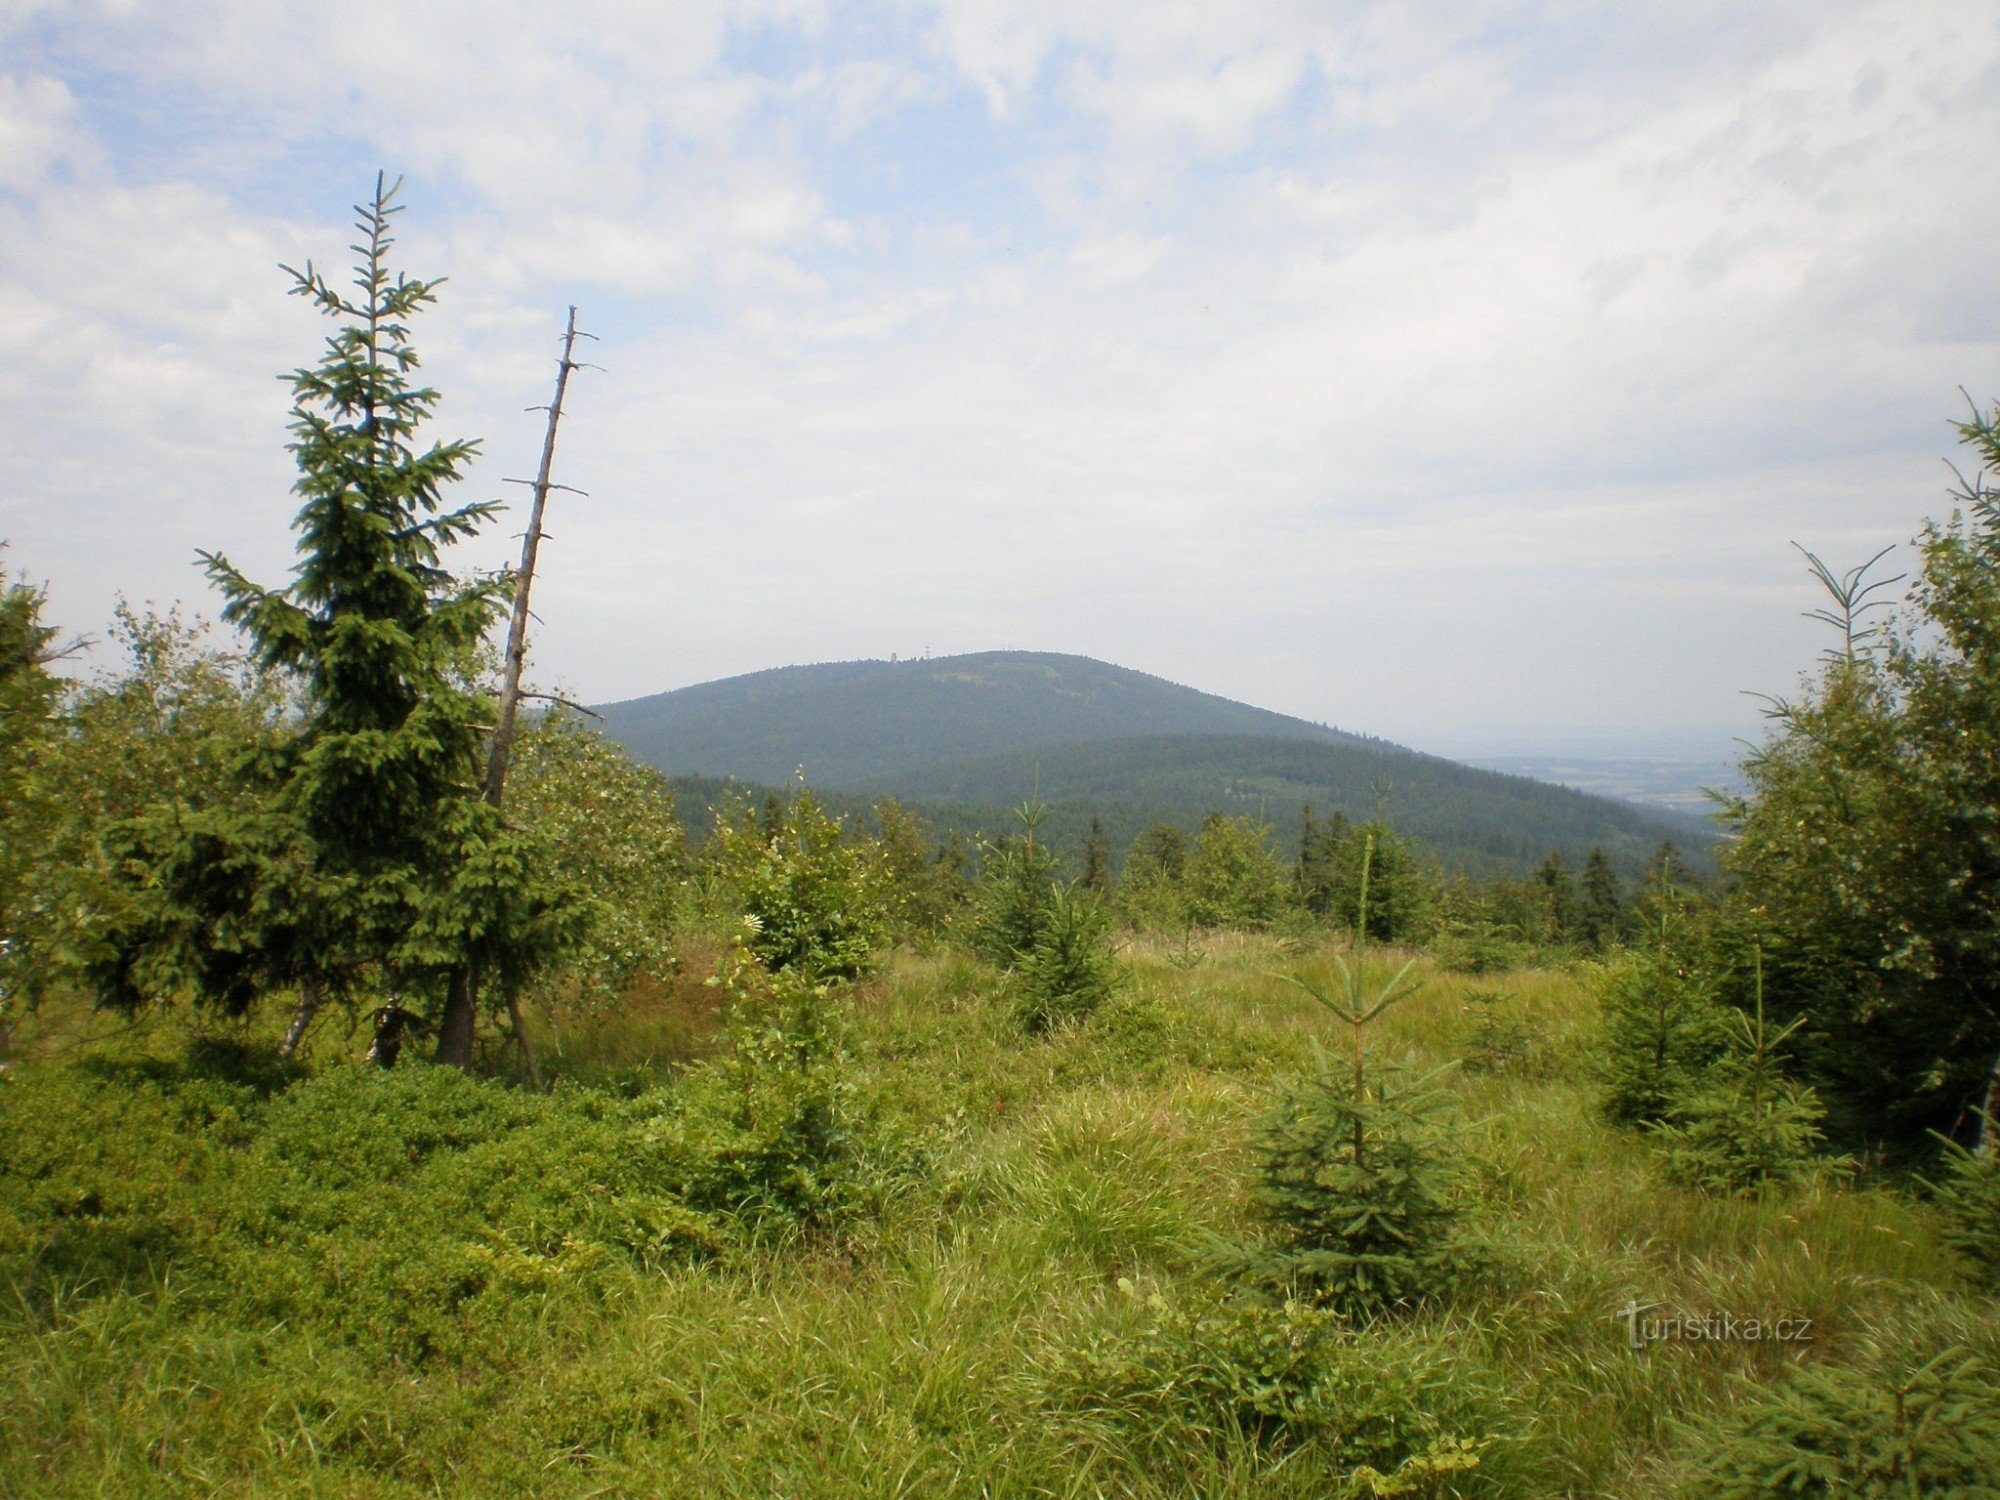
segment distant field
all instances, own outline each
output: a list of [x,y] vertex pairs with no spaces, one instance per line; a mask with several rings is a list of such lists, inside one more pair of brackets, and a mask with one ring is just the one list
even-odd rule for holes
[[1602,797],[1699,816],[1710,814],[1717,806],[1705,789],[1734,793],[1742,790],[1744,784],[1734,762],[1696,759],[1602,758],[1533,755],[1471,756],[1459,757],[1464,764],[1561,785]]

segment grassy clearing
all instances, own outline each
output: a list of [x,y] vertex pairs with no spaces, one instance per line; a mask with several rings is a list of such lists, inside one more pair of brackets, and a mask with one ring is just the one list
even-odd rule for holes
[[[1843,1182],[1727,1200],[1664,1184],[1645,1140],[1603,1126],[1591,1109],[1589,974],[1537,969],[1470,978],[1422,970],[1423,988],[1384,1021],[1378,1046],[1437,1064],[1460,1056],[1501,1016],[1525,1039],[1454,1079],[1474,1131],[1488,1232],[1505,1253],[1500,1281],[1468,1303],[1338,1338],[1319,1353],[1345,1416],[1305,1441],[1274,1440],[1236,1379],[1239,1331],[1210,1311],[1206,1245],[1254,1232],[1246,1133],[1275,1079],[1305,1063],[1328,1018],[1280,973],[1329,974],[1326,950],[1232,934],[1189,945],[1134,943],[1125,990],[1084,1028],[1024,1039],[994,973],[957,953],[901,951],[854,995],[847,1032],[854,1074],[901,1167],[871,1216],[807,1242],[713,1234],[648,1194],[677,1169],[656,1102],[683,1066],[713,1047],[712,950],[622,1015],[543,1034],[544,1062],[563,1082],[553,1102],[475,1088],[399,1103],[328,1055],[308,1083],[186,1064],[164,1028],[124,1037],[125,1064],[81,1063],[76,1050],[24,1062],[0,1088],[8,1174],[0,1183],[0,1491],[7,1494],[1283,1496],[1351,1493],[1369,1442],[1433,1455],[1436,1470],[1389,1494],[1663,1496],[1690,1482],[1691,1432],[1794,1361],[1845,1361],[1872,1320],[1927,1306],[1990,1332],[1995,1307],[1963,1289],[1928,1209],[1891,1187]],[[1635,1353],[1615,1312],[1633,1301],[1679,1311],[1812,1319],[1811,1343],[1662,1341]],[[355,1119],[380,1122],[385,1154],[326,1199],[311,1135]]]

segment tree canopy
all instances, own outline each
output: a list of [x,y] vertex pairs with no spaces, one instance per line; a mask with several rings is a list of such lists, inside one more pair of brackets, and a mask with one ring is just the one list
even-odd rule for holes
[[[1921,569],[1903,614],[1878,630],[1856,630],[1851,609],[1842,611],[1843,640],[1796,700],[1773,702],[1773,735],[1744,765],[1751,792],[1731,809],[1740,835],[1727,860],[1737,882],[1735,923],[1768,954],[1773,1005],[1788,1016],[1809,1017],[1797,1045],[1828,1100],[1833,1126],[1852,1136],[1921,1145],[1926,1129],[1967,1132],[1988,1107],[2000,1044],[2000,507],[1991,480],[2000,470],[2000,407],[1958,427],[1979,465],[1954,493],[1958,508],[1920,537]],[[1841,584],[1821,566],[1817,570],[1840,600]]]

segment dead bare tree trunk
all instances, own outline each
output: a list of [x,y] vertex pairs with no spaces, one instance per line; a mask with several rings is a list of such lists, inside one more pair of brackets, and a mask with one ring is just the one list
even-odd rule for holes
[[308,976],[299,981],[299,1002],[293,1019],[281,1043],[280,1056],[287,1059],[294,1055],[315,1018],[323,997],[323,986],[317,976]]
[[[490,741],[483,796],[494,809],[501,808],[521,696],[532,590],[547,498],[552,490],[570,488],[552,483],[553,461],[569,376],[578,365],[573,356],[579,334],[573,304],[568,316],[553,399],[545,409],[548,417],[536,479],[530,482],[532,500],[515,586],[496,724]],[[453,976],[440,1026],[438,1062],[470,1067],[479,978],[476,965],[468,965]],[[541,1077],[517,995],[509,987],[507,1001],[513,1038],[520,1049],[532,1087],[542,1088]]]

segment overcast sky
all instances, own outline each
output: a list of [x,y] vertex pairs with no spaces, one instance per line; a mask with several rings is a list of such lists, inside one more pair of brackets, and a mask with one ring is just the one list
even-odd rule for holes
[[[401,264],[451,281],[416,337],[445,403],[437,434],[486,440],[462,499],[522,494],[499,480],[530,473],[565,304],[579,303],[604,367],[574,384],[557,477],[591,494],[556,499],[537,597],[536,674],[594,700],[628,697],[785,663],[1018,647],[1083,653],[1281,710],[1434,749],[1725,745],[1759,723],[1747,690],[1788,691],[1822,642],[1798,614],[1816,603],[1791,539],[1845,565],[1943,513],[1959,388],[2000,397],[2000,9],[1989,0],[1713,5],[952,0],[867,7],[787,3],[0,2],[0,535],[68,629],[101,631],[117,595],[211,607],[192,554],[210,546],[271,581],[290,564],[285,369],[315,360],[324,328],[277,263],[347,264],[349,209],[381,167],[407,176]],[[502,562],[519,519],[463,553],[465,566]]]

